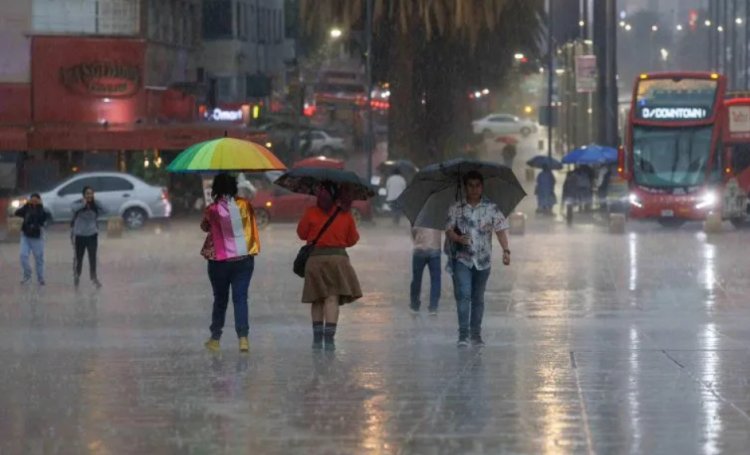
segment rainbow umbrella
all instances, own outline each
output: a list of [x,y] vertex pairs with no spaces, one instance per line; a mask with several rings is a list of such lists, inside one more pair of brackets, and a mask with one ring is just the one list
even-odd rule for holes
[[286,170],[286,166],[268,149],[255,143],[233,138],[225,137],[195,144],[183,151],[167,167],[168,172],[181,173],[196,172],[229,171],[262,172],[276,170]]

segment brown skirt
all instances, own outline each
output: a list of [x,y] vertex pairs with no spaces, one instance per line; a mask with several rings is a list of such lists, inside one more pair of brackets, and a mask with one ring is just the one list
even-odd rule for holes
[[318,255],[312,254],[306,263],[303,293],[301,301],[305,303],[312,303],[321,301],[330,296],[339,295],[339,305],[350,303],[362,297],[362,293],[358,279],[354,270],[351,265],[348,257],[344,255]]

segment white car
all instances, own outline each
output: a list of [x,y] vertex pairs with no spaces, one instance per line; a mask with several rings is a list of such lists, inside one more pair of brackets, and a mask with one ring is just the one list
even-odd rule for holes
[[302,133],[301,141],[304,148],[305,144],[309,137],[310,142],[309,155],[329,155],[335,152],[340,152],[344,150],[345,146],[343,138],[335,137],[330,135],[326,132],[321,130],[314,130],[307,133]]
[[533,133],[537,132],[538,128],[536,123],[529,120],[524,119],[508,114],[491,114],[483,118],[472,122],[472,125],[474,134],[481,134],[488,137],[511,134],[519,134],[524,137],[527,137]]
[[[93,188],[95,192],[95,197],[105,208],[109,216],[121,216],[126,226],[130,229],[137,229],[142,227],[148,219],[161,218],[170,218],[172,209],[166,188],[150,185],[131,175],[117,172],[95,172],[78,174],[56,185],[47,191],[39,191],[44,206],[51,216],[53,222],[69,222],[73,216],[71,208],[73,202],[82,198],[82,189],[87,186]],[[28,199],[28,194],[12,200],[9,206],[10,214],[25,203]]]

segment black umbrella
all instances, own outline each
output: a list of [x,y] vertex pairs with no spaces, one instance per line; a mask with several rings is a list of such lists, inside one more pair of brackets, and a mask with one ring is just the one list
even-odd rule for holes
[[496,204],[504,215],[509,215],[526,194],[518,180],[510,168],[498,164],[469,159],[455,159],[425,167],[415,176],[412,182],[399,197],[398,202],[404,213],[414,226],[432,228],[441,230],[445,228],[450,206],[463,198],[462,178],[468,172],[477,171],[484,176],[484,190],[483,195]]
[[326,182],[330,182],[347,189],[354,200],[365,200],[374,196],[374,192],[371,186],[356,174],[354,172],[336,169],[325,168],[299,167],[290,170],[281,175],[274,183],[295,193],[308,194],[314,195],[319,184]]
[[532,158],[526,162],[529,167],[543,169],[545,166],[552,170],[559,170],[563,168],[562,163],[554,158],[549,157],[544,155],[537,155]]

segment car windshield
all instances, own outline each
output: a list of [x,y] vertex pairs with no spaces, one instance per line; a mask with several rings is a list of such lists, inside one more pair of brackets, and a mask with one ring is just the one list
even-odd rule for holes
[[704,181],[708,159],[710,154],[712,126],[691,128],[661,128],[635,127],[633,135],[634,176],[636,182],[640,185],[652,187],[687,187],[700,185]]

